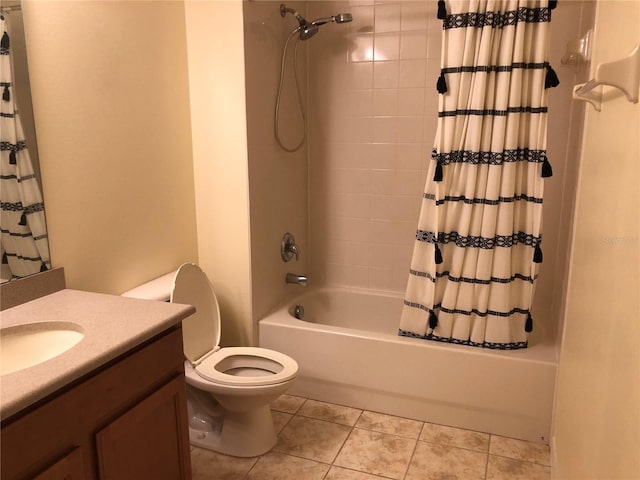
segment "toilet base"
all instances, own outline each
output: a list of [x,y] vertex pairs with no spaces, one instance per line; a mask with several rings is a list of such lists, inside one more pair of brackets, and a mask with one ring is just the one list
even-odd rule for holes
[[242,413],[225,412],[223,417],[221,430],[206,431],[189,428],[190,443],[195,446],[215,451],[224,454],[239,457],[252,457],[261,455],[271,450],[276,443],[277,439],[269,406],[265,405],[251,411]]

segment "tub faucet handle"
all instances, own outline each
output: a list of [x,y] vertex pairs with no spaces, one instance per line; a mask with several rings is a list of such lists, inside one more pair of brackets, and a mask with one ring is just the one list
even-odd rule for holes
[[296,261],[300,260],[299,259],[299,249],[295,242],[295,238],[292,234],[287,232],[284,235],[281,242],[281,257],[284,262],[288,262],[295,256]]

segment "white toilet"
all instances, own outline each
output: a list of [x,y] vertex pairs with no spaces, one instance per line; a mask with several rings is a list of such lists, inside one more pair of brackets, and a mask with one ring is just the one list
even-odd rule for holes
[[196,313],[182,321],[190,433],[190,444],[233,456],[248,457],[260,455],[270,450],[277,443],[269,403],[285,392],[291,385],[297,375],[298,365],[295,360],[279,352],[258,347],[219,347],[220,335],[220,315],[218,302],[210,282],[205,273],[196,264],[184,264],[178,270],[127,292],[123,296],[156,300],[169,300],[174,303],[195,305]]

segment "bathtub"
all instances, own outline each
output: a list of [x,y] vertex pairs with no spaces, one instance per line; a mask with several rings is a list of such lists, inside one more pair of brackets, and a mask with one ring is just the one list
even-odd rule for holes
[[[403,300],[401,296],[338,288],[309,289],[259,321],[260,346],[282,352],[294,358],[299,364],[299,375],[289,393],[323,401],[450,426],[507,436],[524,440],[547,443],[549,439],[557,363],[553,345],[544,339],[544,332],[535,331],[526,350],[499,351],[397,336],[398,324]],[[292,316],[296,305],[303,306],[305,313],[302,321]]]

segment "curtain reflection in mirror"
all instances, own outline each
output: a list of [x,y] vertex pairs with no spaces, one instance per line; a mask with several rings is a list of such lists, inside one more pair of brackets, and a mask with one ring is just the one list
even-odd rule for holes
[[9,15],[2,11],[0,18],[2,36],[0,50],[0,88],[2,95],[0,102],[0,140],[1,144],[0,173],[0,239],[2,259],[2,281],[25,277],[51,268],[45,219],[43,199],[34,170],[19,113],[11,52],[11,32],[9,24]]

